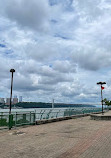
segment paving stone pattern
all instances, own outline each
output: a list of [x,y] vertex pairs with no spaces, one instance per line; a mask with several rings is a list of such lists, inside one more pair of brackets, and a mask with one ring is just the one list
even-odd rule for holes
[[86,117],[74,119],[58,122],[39,125],[26,127],[27,128],[20,128],[14,129],[10,131],[0,131],[0,158],[111,158],[111,121],[100,121],[90,120],[90,116]]

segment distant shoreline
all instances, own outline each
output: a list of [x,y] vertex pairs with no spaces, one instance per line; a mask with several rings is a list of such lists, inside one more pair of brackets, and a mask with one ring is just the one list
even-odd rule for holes
[[[52,108],[52,103],[37,102],[22,102],[18,103],[14,105],[12,105],[12,108]],[[70,108],[85,107],[98,107],[96,105],[82,104],[74,104],[60,103],[54,103],[54,108]],[[9,105],[1,105],[1,108],[9,108]]]

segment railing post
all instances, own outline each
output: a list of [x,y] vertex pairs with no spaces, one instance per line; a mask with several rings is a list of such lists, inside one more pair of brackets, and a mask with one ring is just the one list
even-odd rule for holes
[[34,117],[33,120],[34,118],[33,122],[35,123],[36,126],[36,109],[34,113]]
[[23,114],[23,124],[26,124],[26,114]]
[[36,113],[33,113],[33,124],[36,124]]
[[56,119],[58,115],[61,110],[59,110],[56,115]]
[[69,108],[69,116],[71,116],[71,108]]
[[16,128],[17,120],[17,111],[15,114],[15,126]]
[[41,112],[41,115],[40,120],[41,120],[44,113],[45,113],[45,109],[42,114]]
[[30,113],[30,125],[31,123],[31,111]]
[[84,109],[82,109],[82,113],[84,114]]
[[38,114],[38,119],[40,119],[41,121],[41,117],[42,109]]
[[13,125],[13,115],[11,114],[9,114],[9,129],[10,131]]
[[2,125],[3,119],[2,121],[3,111],[1,114],[1,127]]
[[47,114],[47,119],[49,119],[49,116],[52,110],[50,110]]

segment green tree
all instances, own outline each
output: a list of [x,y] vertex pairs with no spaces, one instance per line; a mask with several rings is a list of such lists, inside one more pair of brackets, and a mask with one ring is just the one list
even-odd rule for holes
[[111,105],[111,101],[106,99],[106,98],[102,101],[106,104],[104,105],[110,106]]

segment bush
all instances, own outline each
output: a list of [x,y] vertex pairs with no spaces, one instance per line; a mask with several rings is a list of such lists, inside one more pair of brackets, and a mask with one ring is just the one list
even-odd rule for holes
[[0,119],[0,126],[7,126],[8,125],[7,120],[3,118],[4,119]]

